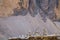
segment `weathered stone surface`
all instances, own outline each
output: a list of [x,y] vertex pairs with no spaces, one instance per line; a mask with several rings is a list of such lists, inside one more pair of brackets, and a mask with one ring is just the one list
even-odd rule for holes
[[[21,2],[20,0],[3,0],[0,2],[0,17],[11,16],[12,14],[14,14],[13,9],[18,7],[21,10],[21,5],[18,4],[19,2]],[[33,15],[33,16],[38,13],[36,11],[37,11],[37,7],[36,7],[37,6],[35,0],[33,0],[32,2],[30,2],[30,6],[29,6],[29,0],[22,0],[23,2],[22,2],[22,6],[23,8],[28,10],[28,8],[30,8],[29,12],[30,11],[30,14]],[[43,9],[49,8],[47,7],[48,5],[47,5],[48,4],[48,1],[47,0],[44,1],[42,0],[43,2],[41,6],[43,7]],[[52,5],[49,6],[52,6],[54,2],[53,3],[51,3]],[[51,13],[51,11],[50,11],[51,14],[54,12]],[[40,5],[40,4],[39,4]],[[43,7],[44,6],[44,7]],[[51,8],[50,8],[51,9]],[[53,10],[52,10],[53,11]],[[17,14],[18,14],[18,13]]]
[[58,8],[55,8],[56,16],[57,16],[57,20],[60,20],[60,0],[59,1]]
[[[21,10],[21,8],[18,3],[19,2],[21,1],[19,0],[0,0],[0,17],[3,17],[12,16],[10,15],[14,14],[13,9],[19,7]],[[28,2],[29,4],[29,0],[24,0],[22,6],[24,7],[22,8],[28,9],[29,6]],[[57,18],[58,19],[60,19],[60,5],[57,7],[59,8],[55,10]],[[47,2],[46,3],[42,5],[43,6],[48,4],[45,4],[49,2]],[[44,7],[43,8],[47,9],[45,8],[49,8],[46,6]],[[60,0],[59,1],[59,5],[60,4]],[[31,4],[32,7],[30,9],[34,7],[32,6]],[[33,16],[32,12],[31,13]],[[44,2],[45,2],[45,1],[44,0]],[[36,8],[34,8],[34,9],[35,9]],[[35,11],[35,13],[36,13],[36,12]],[[50,11],[50,13],[51,13],[51,12]],[[50,16],[50,15],[49,14],[49,16]]]
[[0,17],[5,17],[9,16],[13,14],[13,9],[17,7],[17,2],[20,2],[18,0],[14,1],[16,0],[2,0],[0,4]]

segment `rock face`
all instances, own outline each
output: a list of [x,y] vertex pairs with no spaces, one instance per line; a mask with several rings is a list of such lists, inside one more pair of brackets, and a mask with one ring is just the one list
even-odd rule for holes
[[[11,16],[13,13],[13,9],[19,7],[21,10],[21,4],[20,7],[18,3],[22,1],[18,0],[0,0],[0,17],[4,17]],[[28,0],[24,0],[22,6],[24,7],[22,8],[28,9],[28,3],[29,1]]]
[[[36,8],[36,3],[34,3],[35,0],[32,1],[30,4],[30,6],[29,6],[29,0],[22,0],[23,2],[22,2],[22,5],[21,4],[20,5],[18,4],[20,2],[21,3],[21,0],[0,0],[0,17],[6,17],[6,16],[11,16],[12,14],[14,14],[13,9],[18,7],[19,9],[21,9],[21,5],[24,9],[28,9],[30,7],[30,10],[29,11],[31,11],[32,16],[34,12],[33,11],[35,11],[36,14],[36,10],[38,9]],[[46,4],[48,1],[46,1],[46,3],[44,2],[42,6],[44,6],[44,7],[42,8],[47,9],[45,8],[47,5]],[[45,3],[45,4],[44,3]],[[46,6],[45,6],[46,5]],[[50,12],[51,13],[51,12]]]
[[[15,15],[18,14],[19,15],[18,13],[15,14],[14,12],[14,9],[18,8],[20,11],[21,9],[24,11],[24,13],[27,13],[28,10],[30,12],[31,16],[33,16],[37,14],[36,10],[37,11],[37,9],[40,9],[36,7],[41,4],[38,4],[36,5],[36,3],[34,3],[34,0],[33,0],[33,2],[30,3],[30,5],[29,5],[29,0],[23,0],[21,1],[21,0],[0,0],[0,17],[8,17],[8,16],[12,16],[13,14]],[[52,8],[50,7],[50,10],[49,10],[48,15],[50,18],[56,17],[54,16],[53,12],[54,8]],[[60,19],[60,13],[59,13],[60,12],[60,5],[58,6],[58,9],[55,10],[56,13],[57,19]],[[46,10],[48,7],[47,6],[48,6],[48,1],[46,0],[46,1],[43,1],[44,3],[42,3],[42,6],[44,6],[43,9],[45,9]],[[56,4],[52,1],[52,3],[51,3],[52,5],[49,6],[52,6],[53,4]],[[19,2],[21,3],[22,2],[22,5],[21,4],[19,4]],[[24,9],[21,8],[21,5]],[[40,13],[43,12],[40,10]],[[59,4],[60,4],[60,1],[59,1]],[[24,14],[21,12],[21,14]],[[45,5],[47,5],[45,6]],[[23,1],[23,2],[22,1]],[[51,10],[52,10],[52,11]],[[26,14],[25,15],[26,15]],[[44,14],[45,15],[45,14]],[[51,16],[52,15],[52,16]]]
[[[30,7],[30,10],[29,11],[30,11],[30,14],[33,15],[33,13],[36,13],[37,9],[36,6],[37,6],[36,3],[34,3],[34,0],[33,0],[33,2],[30,3],[31,4],[31,6],[29,6],[29,0],[22,0],[22,1],[21,0],[0,0],[0,17],[8,17],[8,16],[11,16],[12,14],[14,14],[14,11],[13,10],[18,7],[21,10],[21,5],[24,9],[23,11],[25,10],[28,10],[29,7]],[[57,17],[59,19],[60,18],[60,15],[58,11],[60,10],[60,5],[58,6],[58,10],[56,12]],[[48,8],[47,6],[44,5],[47,5],[48,4],[48,1],[46,0],[46,3],[44,2],[45,4],[41,5],[44,6],[43,8],[46,9],[46,7]],[[51,13],[51,14],[47,15],[50,16],[52,14],[53,15],[53,13],[51,13],[53,10],[47,13]],[[20,5],[18,4],[20,2],[21,3],[22,2],[22,5],[21,4]],[[59,4],[60,4],[60,1],[59,1]],[[53,8],[50,8],[50,9],[53,9]],[[35,12],[32,12],[35,11]],[[23,2],[22,2],[23,1]],[[53,1],[52,1],[53,2]],[[46,4],[47,3],[47,4]],[[53,4],[53,3],[52,3]],[[39,4],[40,5],[40,4]],[[50,5],[51,6],[51,5]],[[57,12],[58,12],[58,13]]]
[[57,2],[59,2],[58,6],[59,7],[55,9],[56,14],[57,18],[57,20],[60,20],[60,0]]
[[13,11],[12,10],[17,7],[17,2],[20,2],[18,0],[14,1],[16,0],[0,0],[0,17],[5,17],[9,16],[13,14]]

